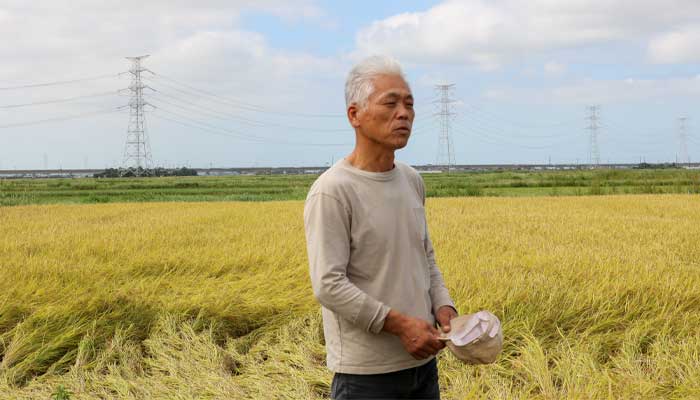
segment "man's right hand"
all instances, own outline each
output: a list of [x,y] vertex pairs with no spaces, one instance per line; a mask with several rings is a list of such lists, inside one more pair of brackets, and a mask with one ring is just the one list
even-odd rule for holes
[[444,342],[437,339],[439,333],[437,329],[426,321],[405,315],[393,309],[391,309],[387,315],[384,323],[383,330],[399,337],[406,351],[416,359],[424,359],[436,354],[445,346]]

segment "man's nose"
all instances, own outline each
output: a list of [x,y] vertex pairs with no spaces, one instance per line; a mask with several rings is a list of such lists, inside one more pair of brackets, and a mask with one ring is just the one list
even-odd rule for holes
[[398,109],[397,118],[400,119],[409,119],[411,115],[411,110],[406,106],[402,104],[401,104]]

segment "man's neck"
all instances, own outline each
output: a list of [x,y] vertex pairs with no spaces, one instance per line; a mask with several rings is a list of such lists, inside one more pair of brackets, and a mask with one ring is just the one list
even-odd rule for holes
[[356,147],[350,155],[346,157],[348,161],[353,167],[370,172],[385,172],[394,169],[394,160],[395,156],[394,151],[387,151],[383,149],[378,149],[374,151],[369,151]]

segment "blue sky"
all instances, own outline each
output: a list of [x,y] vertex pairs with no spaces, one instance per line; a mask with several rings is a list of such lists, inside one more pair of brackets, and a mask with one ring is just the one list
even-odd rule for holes
[[[700,3],[693,0],[578,0],[565,2],[552,0],[476,0],[349,2],[301,0],[204,0],[189,4],[158,1],[91,2],[86,0],[28,2],[0,0],[0,35],[7,39],[0,42],[0,168],[101,168],[121,164],[129,112],[115,109],[127,103],[128,76],[115,74],[128,69],[127,55],[151,54],[144,64],[157,75],[146,74],[147,100],[158,108],[147,111],[148,133],[154,161],[157,165],[226,166],[323,166],[351,152],[355,136],[344,118],[343,83],[351,64],[369,54],[389,54],[401,62],[418,101],[414,133],[408,146],[397,154],[399,159],[417,165],[437,162],[439,124],[434,115],[435,83],[455,83],[451,133],[457,164],[588,162],[587,106],[600,105],[599,142],[601,162],[674,161],[681,151],[677,118],[687,116],[687,147],[690,160],[700,159],[700,32]],[[101,76],[112,76],[68,84],[15,88],[19,86]]]
[[280,22],[280,18],[271,14],[253,10],[248,13],[242,22],[245,29],[266,32],[268,40],[273,47],[305,52],[311,52],[318,55],[333,56],[354,50],[355,42],[355,34],[358,28],[370,24],[374,21],[388,17],[411,10],[422,10],[438,3],[437,1],[401,1],[395,0],[375,1],[361,1],[353,2],[336,0],[317,2],[318,6],[323,10],[325,23],[306,23],[300,20],[284,21]]

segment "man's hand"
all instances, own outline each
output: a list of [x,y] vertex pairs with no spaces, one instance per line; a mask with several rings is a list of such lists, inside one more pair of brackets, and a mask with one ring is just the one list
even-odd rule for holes
[[436,328],[432,326],[426,321],[408,316],[402,314],[395,310],[391,309],[385,320],[383,330],[395,335],[399,337],[406,351],[416,359],[424,359],[436,354],[446,345],[443,342],[437,339],[439,333]]
[[444,333],[449,333],[451,329],[450,322],[452,319],[458,316],[458,313],[450,306],[446,305],[440,307],[437,312],[436,317],[437,322],[441,328]]

